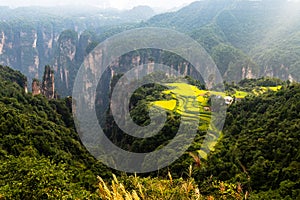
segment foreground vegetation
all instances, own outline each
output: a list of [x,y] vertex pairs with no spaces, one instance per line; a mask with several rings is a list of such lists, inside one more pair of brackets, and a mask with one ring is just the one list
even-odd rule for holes
[[115,200],[142,200],[163,199],[186,200],[202,200],[206,199],[210,200],[219,199],[230,199],[241,200],[247,198],[247,194],[243,194],[243,192],[240,184],[232,184],[221,181],[213,181],[207,186],[215,191],[210,195],[205,195],[201,194],[200,190],[194,178],[192,178],[192,166],[189,166],[188,179],[173,179],[169,171],[168,175],[168,179],[154,178],[146,177],[148,178],[142,178],[135,175],[129,176],[125,175],[121,176],[118,180],[114,174],[111,184],[105,183],[101,177],[98,177],[99,181],[99,194],[102,199]]
[[0,66],[0,164],[0,194],[7,199],[45,199],[48,197],[59,199],[63,197],[74,197],[86,198],[90,196],[96,188],[97,179],[95,174],[105,177],[110,177],[111,175],[109,170],[95,160],[86,150],[80,142],[77,134],[74,129],[71,112],[71,98],[49,101],[43,96],[34,96],[25,93],[26,79],[22,74],[7,67]]

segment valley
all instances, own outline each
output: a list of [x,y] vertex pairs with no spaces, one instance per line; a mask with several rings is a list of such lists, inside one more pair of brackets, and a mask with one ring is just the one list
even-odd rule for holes
[[[158,8],[142,5],[122,10],[92,6],[87,4],[67,6],[38,6],[18,7],[0,6],[0,200],[80,199],[133,200],[215,200],[219,199],[238,200],[289,200],[300,199],[300,23],[300,2],[285,0],[201,0],[161,13],[157,13]],[[115,58],[106,67],[101,77],[97,78],[99,74],[98,64],[113,58],[114,53],[102,51],[92,54],[99,45],[125,31],[139,29],[153,27],[176,31],[195,41],[204,50],[204,61],[193,63],[171,51],[151,47],[144,49],[137,48]],[[117,163],[124,165],[129,164],[136,169],[155,165],[156,169],[138,173],[134,170],[117,170]],[[147,81],[136,88],[134,84],[120,84],[121,78],[143,83],[142,76]],[[83,79],[76,88],[74,84],[81,66],[85,67]],[[123,86],[116,98],[116,104],[112,103],[114,88]],[[139,43],[135,37],[130,41],[119,41],[121,45]],[[191,46],[184,44],[184,53],[193,51]],[[163,65],[168,66],[168,71],[154,70]],[[75,100],[74,92],[79,91],[79,98]],[[80,119],[77,114],[80,110],[84,112]],[[104,148],[111,145],[117,148]],[[170,162],[164,166],[165,159]],[[125,96],[129,90],[131,96]],[[182,149],[183,153],[177,156]]]

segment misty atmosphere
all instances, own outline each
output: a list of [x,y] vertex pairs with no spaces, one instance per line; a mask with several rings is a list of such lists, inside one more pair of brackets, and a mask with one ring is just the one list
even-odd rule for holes
[[48,0],[40,1],[30,0],[20,1],[16,0],[10,1],[4,0],[0,2],[0,6],[7,6],[12,8],[36,6],[41,7],[56,7],[63,6],[67,7],[78,6],[96,7],[102,9],[109,9],[128,10],[138,6],[148,6],[154,9],[167,11],[173,9],[182,7],[189,4],[193,2],[193,0],[175,0],[171,2],[166,0],[152,0],[151,2],[144,0],[136,0],[132,1],[126,0],[88,0],[84,1],[82,0],[72,1],[68,0],[64,1],[52,0],[53,1]]
[[225,199],[242,200],[279,199],[292,200],[300,198],[300,19],[300,2],[296,0],[176,0],[172,1],[162,0],[103,0],[71,1],[1,0],[0,8],[0,199],[73,199],[142,200],[163,199],[210,200]]

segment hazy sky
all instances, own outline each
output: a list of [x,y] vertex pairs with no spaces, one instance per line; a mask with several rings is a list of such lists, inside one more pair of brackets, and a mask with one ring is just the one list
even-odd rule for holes
[[100,7],[111,7],[121,9],[128,9],[138,5],[148,5],[154,8],[159,8],[170,9],[172,8],[181,6],[192,2],[197,0],[0,0],[0,5],[3,6],[17,7],[22,6],[27,6],[34,5],[45,6],[68,5],[96,5]]

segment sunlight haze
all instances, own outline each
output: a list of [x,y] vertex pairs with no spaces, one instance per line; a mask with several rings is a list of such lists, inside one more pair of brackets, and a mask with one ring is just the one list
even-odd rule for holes
[[20,7],[23,6],[52,6],[75,5],[84,5],[95,6],[103,8],[109,8],[126,9],[130,9],[136,6],[141,5],[147,5],[153,8],[157,8],[170,9],[177,7],[180,7],[195,1],[193,0],[153,0],[150,1],[146,0],[79,0],[75,1],[71,0],[66,0],[62,1],[56,0],[46,0],[42,1],[38,0],[22,0],[24,1],[16,0],[3,0],[0,2],[0,6]]

